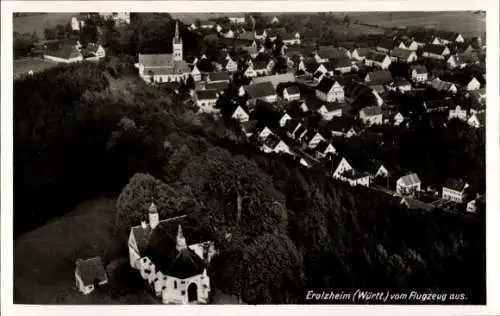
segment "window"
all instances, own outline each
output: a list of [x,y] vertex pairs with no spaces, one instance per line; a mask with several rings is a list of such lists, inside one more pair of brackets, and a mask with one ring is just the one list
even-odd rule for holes
[[177,289],[177,281],[174,280],[174,289]]
[[182,282],[181,280],[181,284],[185,284],[185,283],[184,279]]
[[186,293],[183,289],[181,292],[181,295],[185,295]]

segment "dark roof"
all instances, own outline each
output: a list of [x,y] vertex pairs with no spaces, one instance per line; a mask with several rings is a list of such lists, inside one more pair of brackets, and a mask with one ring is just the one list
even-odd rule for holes
[[454,32],[452,32],[441,30],[436,33],[436,36],[442,39],[450,41],[455,41],[459,34],[460,33]]
[[451,109],[455,108],[455,106],[453,100],[450,98],[446,98],[444,99],[434,100],[430,100],[424,101],[424,104],[427,109]]
[[393,40],[385,39],[386,38],[382,39],[377,43],[377,47],[385,48],[386,49],[391,50],[394,46]]
[[315,150],[319,152],[324,153],[330,144],[331,143],[329,143],[325,141],[321,141],[316,145]]
[[413,39],[417,42],[422,43],[432,42],[432,41],[434,38],[435,37],[431,34],[427,33],[418,33],[413,35]]
[[261,60],[257,60],[253,62],[253,69],[255,70],[259,70],[266,69],[269,63],[268,61]]
[[371,51],[366,55],[366,59],[378,62],[383,62],[387,55],[385,53],[381,53],[373,51]]
[[407,49],[399,48],[394,48],[390,53],[391,56],[403,59],[408,59],[411,54],[415,52],[412,51]]
[[94,257],[86,260],[78,259],[76,262],[76,272],[80,277],[84,285],[84,286],[93,284],[97,279],[99,282],[107,280],[107,276],[102,262],[100,257]]
[[325,62],[325,67],[329,70],[334,70],[340,68],[344,68],[352,66],[351,61],[346,57],[342,57],[338,58],[334,58],[330,59],[329,60],[326,64]]
[[137,247],[140,255],[142,255],[147,247],[148,242],[151,235],[151,229],[149,225],[147,225],[145,229],[140,225],[138,226],[132,227],[132,234],[133,234],[136,241]]
[[228,88],[229,84],[226,82],[220,81],[222,82],[209,82],[205,84],[205,89],[210,90],[215,90],[218,92],[225,90]]
[[371,116],[382,115],[383,112],[382,111],[381,107],[376,106],[372,106],[370,107],[366,107],[360,110],[361,113],[362,111],[365,115],[366,116]]
[[257,98],[275,95],[275,91],[273,86],[271,82],[262,82],[260,83],[252,84],[245,86],[244,87],[245,90],[250,97],[251,98]]
[[202,258],[195,253],[192,249],[187,247],[179,251],[177,255],[169,266],[158,267],[163,274],[181,279],[185,279],[193,276],[198,275],[203,273],[204,269],[206,269],[206,265]]
[[270,134],[264,141],[264,144],[269,147],[273,149],[278,145],[281,140],[278,136],[274,134]]
[[417,73],[418,74],[422,74],[427,73],[427,70],[425,66],[423,65],[412,65],[408,68],[410,68],[410,72],[411,71],[415,70]]
[[400,178],[404,184],[408,186],[409,185],[413,185],[421,182],[417,174],[413,173],[404,176]]
[[412,84],[405,78],[403,77],[396,77],[394,80],[394,85],[397,86],[404,86]]
[[462,191],[465,189],[467,183],[462,179],[459,179],[451,178],[447,180],[444,186],[444,187],[452,190],[461,192]]
[[196,92],[198,99],[203,100],[217,99],[218,97],[218,91],[216,90],[212,90],[208,89],[206,90],[202,90],[196,91]]
[[149,67],[171,67],[173,63],[172,54],[143,54],[139,53],[138,58],[138,63],[144,65],[144,67],[148,68]]
[[65,59],[75,58],[76,57],[81,56],[81,53],[75,48],[77,47],[67,44],[62,44],[57,47],[59,48],[49,49],[46,53],[46,55],[51,56],[57,57]]
[[457,55],[458,60],[464,63],[476,63],[480,61],[479,58],[478,54],[475,52],[466,52]]
[[266,31],[268,37],[282,36],[286,34],[287,33],[285,28],[271,28]]
[[406,197],[401,200],[401,203],[405,203],[409,209],[413,209],[430,210],[434,208],[432,205],[418,200]]
[[393,81],[393,78],[391,72],[387,70],[382,70],[380,71],[373,71],[368,73],[370,85],[381,84],[385,84],[389,83]]
[[337,110],[342,109],[346,106],[345,105],[344,103],[332,102],[328,102],[323,104],[327,110],[328,112],[332,112]]
[[370,176],[367,173],[358,171],[354,169],[350,169],[345,171],[341,174],[342,176],[350,179],[355,180],[365,177]]
[[317,84],[316,90],[318,90],[324,93],[328,93],[331,89],[333,85],[334,85],[336,81],[334,79],[327,77],[323,77],[318,85]]
[[338,75],[333,77],[340,85],[345,86],[345,85],[353,83],[353,81],[360,81],[361,79],[357,73],[353,73],[355,74],[346,74]]
[[305,68],[306,71],[310,73],[313,73],[318,69],[319,65],[316,60],[317,59],[311,58],[305,58],[303,61]]
[[433,44],[425,44],[423,48],[423,52],[433,53],[435,54],[442,55],[446,47],[445,45]]
[[300,136],[305,132],[307,131],[306,127],[303,125],[302,125],[298,127],[295,132],[293,136],[294,138],[298,138]]
[[354,52],[354,50],[357,50],[357,53],[359,57],[367,56],[370,51],[370,48],[366,47],[358,47],[360,48],[356,48],[351,52]]
[[323,59],[328,59],[343,58],[347,56],[346,53],[345,49],[341,49],[333,46],[319,46],[316,53],[320,56],[319,57]]
[[296,85],[292,85],[285,88],[286,89],[288,94],[299,94],[300,92],[300,90],[298,86]]
[[228,72],[213,72],[208,74],[207,75],[207,79],[210,79],[210,81],[229,81],[230,79],[231,74]]

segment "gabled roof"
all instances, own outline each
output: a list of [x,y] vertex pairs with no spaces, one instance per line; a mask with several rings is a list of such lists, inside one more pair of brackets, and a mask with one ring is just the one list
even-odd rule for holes
[[384,38],[385,39],[381,39],[377,44],[377,48],[378,47],[384,48],[390,50],[394,47],[394,44],[392,40]]
[[269,63],[270,62],[262,60],[258,60],[253,62],[253,69],[256,70],[261,70],[266,69]]
[[453,85],[453,83],[441,80],[439,78],[435,78],[431,83],[431,86],[435,89],[439,91],[449,91]]
[[244,88],[246,92],[250,97],[251,98],[257,98],[275,95],[275,90],[271,82],[259,82],[261,83],[252,84],[244,86]]
[[132,227],[131,232],[136,242],[138,250],[140,255],[143,255],[148,243],[152,231],[149,225],[147,225],[144,229],[141,225],[137,225],[139,226]]
[[319,65],[316,60],[317,59],[311,58],[305,58],[303,61],[305,68],[306,71],[310,73],[313,73],[318,69]]
[[403,59],[405,59],[405,60],[409,58],[411,54],[414,54],[414,52],[410,50],[401,48],[394,48],[390,53],[391,56]]
[[316,146],[314,149],[319,152],[322,153],[324,153],[326,150],[331,144],[325,141],[321,140]]
[[433,44],[425,44],[423,48],[423,52],[426,52],[435,54],[442,55],[447,47],[445,45]]
[[366,55],[366,59],[371,60],[377,62],[383,62],[384,60],[387,56],[386,54],[373,51],[371,51]]
[[346,51],[345,49],[341,49],[333,46],[319,46],[316,53],[320,58],[325,59],[345,58],[347,55],[346,56]]
[[293,73],[286,73],[282,74],[278,74],[269,76],[256,77],[252,79],[252,83],[270,82],[273,85],[274,89],[277,89],[278,85],[281,83],[295,82],[296,81],[295,77]]
[[399,86],[404,86],[412,84],[405,78],[403,77],[396,77],[394,80],[394,85],[398,87]]
[[407,186],[413,185],[421,182],[417,174],[416,173],[412,173],[404,176],[398,179],[398,182],[400,179],[402,183]]
[[409,67],[410,71],[411,71],[415,70],[417,74],[422,74],[427,73],[427,70],[425,66],[423,65],[412,65]]
[[359,57],[362,57],[367,56],[370,51],[371,51],[370,48],[366,47],[358,47],[360,48],[356,48],[352,50],[352,53],[356,50]]
[[478,54],[475,52],[466,52],[457,55],[458,60],[464,63],[476,63],[480,61],[479,58]]
[[106,272],[100,257],[94,257],[86,260],[78,259],[76,262],[76,274],[80,276],[84,286],[93,285],[96,280],[100,282],[107,280]]
[[434,38],[435,37],[431,34],[427,33],[417,33],[413,35],[413,39],[417,42],[422,43],[431,43]]
[[304,125],[300,125],[295,131],[295,133],[293,135],[294,138],[296,138],[300,137],[303,133],[307,131],[306,127]]
[[360,76],[356,73],[352,73],[354,74],[343,74],[332,77],[341,85],[344,86],[350,84],[351,84],[355,81],[359,81],[361,80]]
[[229,87],[229,85],[228,83],[224,81],[219,81],[221,82],[209,82],[205,84],[205,89],[208,90],[214,90],[218,92],[225,90]]
[[387,70],[382,70],[378,71],[372,71],[367,74],[368,77],[369,75],[369,81],[371,85],[376,84],[385,84],[389,83],[393,81],[393,78],[391,72]]
[[193,276],[202,274],[205,269],[206,269],[206,265],[202,258],[198,255],[190,248],[186,247],[186,248],[179,251],[177,255],[173,260],[173,261],[168,268],[164,266],[159,269],[166,275],[174,277],[180,279],[185,279]]
[[427,109],[439,109],[441,108],[454,109],[455,107],[453,100],[450,98],[446,98],[444,99],[434,100],[430,100],[424,101],[424,104]]
[[331,89],[333,85],[334,85],[336,81],[332,78],[327,77],[323,77],[318,85],[317,84],[316,90],[318,90],[324,93],[328,93]]
[[81,53],[77,50],[75,46],[67,44],[60,44],[58,47],[47,51],[46,55],[51,56],[57,57],[65,59],[75,58],[81,56]]
[[444,187],[455,191],[462,192],[465,188],[467,184],[463,179],[461,179],[449,178],[445,183]]
[[434,208],[432,205],[418,200],[417,199],[413,199],[408,197],[404,197],[401,201],[401,204],[405,204],[409,209],[411,209],[430,210]]
[[300,90],[298,86],[296,85],[292,85],[285,88],[285,89],[289,95],[299,94],[300,92]]
[[211,82],[212,81],[229,81],[231,76],[232,75],[228,72],[210,72],[212,73],[208,73],[207,75]]
[[267,37],[273,37],[285,35],[287,33],[286,30],[287,29],[280,27],[282,28],[271,28],[266,31],[267,33]]
[[371,107],[366,107],[360,110],[360,113],[363,113],[365,116],[370,117],[380,115],[383,113],[381,108],[377,106],[369,106]]
[[441,30],[437,32],[436,35],[438,38],[443,39],[449,41],[455,41],[456,39],[459,35],[460,34],[456,32],[452,32]]
[[138,58],[138,63],[144,65],[144,67],[148,68],[149,67],[171,67],[173,63],[172,54],[143,54],[139,53]]
[[216,90],[212,90],[206,89],[208,90],[202,90],[196,91],[196,92],[198,99],[203,100],[210,100],[217,99],[218,97],[218,91]]
[[323,107],[324,105],[326,109],[329,113],[331,112],[338,111],[336,110],[342,109],[346,106],[344,103],[332,102],[328,102],[323,104]]
[[327,69],[331,71],[336,69],[349,67],[352,66],[351,61],[346,57],[340,57],[338,58],[330,58],[328,62],[324,64]]

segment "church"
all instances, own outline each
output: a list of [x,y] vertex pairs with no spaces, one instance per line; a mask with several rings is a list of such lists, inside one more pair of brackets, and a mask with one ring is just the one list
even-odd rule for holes
[[149,83],[179,82],[187,79],[191,73],[191,70],[187,62],[183,61],[183,43],[179,33],[178,21],[176,22],[174,38],[172,42],[172,54],[143,54],[139,53],[138,57],[138,61],[135,65],[139,71],[139,76]]
[[207,304],[210,292],[210,279],[207,273],[207,265],[216,253],[214,245],[206,231],[185,215],[170,218],[160,221],[156,205],[151,203],[147,216],[140,224],[131,228],[128,243],[130,264],[132,268],[137,270],[163,304]]

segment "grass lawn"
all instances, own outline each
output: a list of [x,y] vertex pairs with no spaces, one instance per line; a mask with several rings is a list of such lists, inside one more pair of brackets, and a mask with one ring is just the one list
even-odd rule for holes
[[149,296],[145,293],[141,282],[136,282],[129,288],[125,286],[119,295],[113,295],[110,287],[98,290],[85,297],[75,289],[74,270],[76,259],[91,257],[99,255],[105,260],[126,257],[126,236],[113,237],[113,229],[115,214],[115,200],[102,198],[88,201],[82,204],[74,211],[65,216],[21,236],[14,241],[14,303],[21,304],[152,304]]
[[23,59],[18,59],[13,61],[13,73],[14,77],[20,76],[27,73],[31,70],[34,72],[42,71],[49,68],[56,66],[58,63],[47,60],[40,58],[25,58]]
[[40,38],[44,38],[44,28],[54,28],[58,24],[65,25],[69,22],[71,22],[71,17],[77,15],[76,13],[59,12],[61,13],[43,13],[23,16],[13,17],[13,31],[21,33],[29,33],[36,32]]

